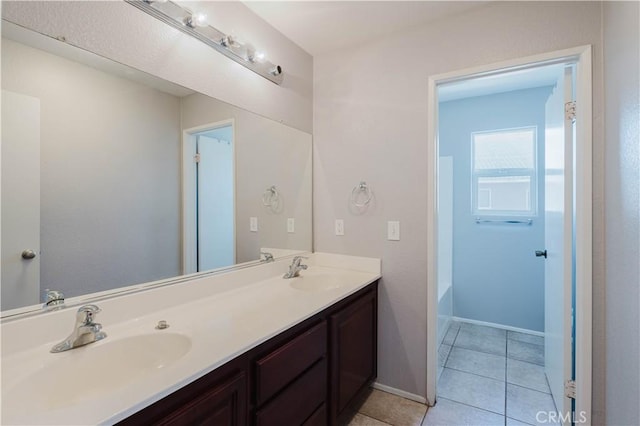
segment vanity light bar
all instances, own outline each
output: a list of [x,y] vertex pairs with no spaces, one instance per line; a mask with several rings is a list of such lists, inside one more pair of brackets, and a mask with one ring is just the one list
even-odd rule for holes
[[124,0],[128,3],[169,25],[205,43],[224,55],[276,84],[281,84],[283,80],[282,68],[264,59],[264,54],[257,52],[250,44],[243,44],[230,35],[227,35],[206,23],[203,16],[195,13],[169,0]]

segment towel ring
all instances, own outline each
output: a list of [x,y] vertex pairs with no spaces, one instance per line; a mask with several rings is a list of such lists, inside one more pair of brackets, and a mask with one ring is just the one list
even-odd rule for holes
[[279,194],[277,190],[276,189],[275,185],[271,185],[273,186],[267,188],[263,194],[262,199],[263,205],[268,207],[272,207],[278,202],[279,198]]
[[[371,190],[368,186],[366,182],[362,181],[353,188],[351,195],[351,202],[357,207],[364,207],[369,204],[372,198],[373,194]],[[365,194],[365,200],[361,202],[357,201],[358,194],[361,192]]]

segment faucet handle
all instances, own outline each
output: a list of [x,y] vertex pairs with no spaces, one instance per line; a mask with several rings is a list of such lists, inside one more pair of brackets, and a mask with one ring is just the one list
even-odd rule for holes
[[262,252],[261,250],[260,255],[265,257],[262,260],[261,258],[261,262],[265,262],[267,263],[272,262],[274,261],[274,257],[272,253],[263,251]]
[[98,306],[93,304],[88,304],[90,305],[85,305],[79,308],[77,312],[77,321],[86,325],[92,324],[95,316],[102,311]]
[[43,305],[43,309],[48,310],[53,310],[60,309],[64,307],[64,294],[60,291],[46,289],[44,297],[45,297],[45,302]]

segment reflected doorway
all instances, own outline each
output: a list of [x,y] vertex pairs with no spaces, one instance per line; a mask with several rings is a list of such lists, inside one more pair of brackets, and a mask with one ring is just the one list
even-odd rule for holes
[[185,177],[185,273],[200,272],[230,266],[236,264],[235,229],[235,158],[233,120],[228,120],[185,131],[185,153],[184,157]]

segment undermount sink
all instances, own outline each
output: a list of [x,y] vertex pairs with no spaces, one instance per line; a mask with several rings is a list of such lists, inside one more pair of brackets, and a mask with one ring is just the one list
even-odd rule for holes
[[291,287],[298,290],[310,292],[319,292],[337,289],[343,286],[344,281],[338,276],[331,274],[305,274],[303,270],[299,277],[292,278],[290,284]]
[[91,399],[124,387],[142,377],[159,373],[164,368],[186,355],[191,350],[191,339],[184,335],[176,333],[157,332],[152,334],[145,334],[109,341],[109,338],[101,341],[58,354],[49,354],[52,359],[2,396],[14,400],[30,400],[34,408],[55,409],[75,404],[83,400]]

